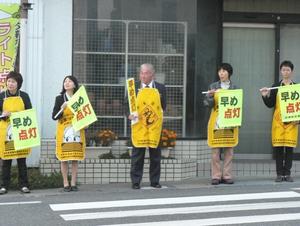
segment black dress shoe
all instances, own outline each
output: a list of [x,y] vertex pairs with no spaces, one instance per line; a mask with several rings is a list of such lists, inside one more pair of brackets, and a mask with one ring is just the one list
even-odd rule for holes
[[77,192],[78,191],[78,187],[75,185],[76,186],[71,186],[71,191]]
[[132,189],[140,189],[140,184],[136,183],[132,184]]
[[280,175],[277,175],[276,180],[275,178],[275,182],[282,182],[284,180],[284,176]]
[[218,179],[212,179],[211,181],[211,185],[219,185],[220,184],[220,180]]
[[71,190],[71,186],[65,186],[63,189],[64,192],[70,192]]
[[293,178],[289,175],[288,175],[286,176],[285,177],[285,181],[290,182],[294,182]]
[[151,183],[151,185],[149,186],[156,188],[161,188],[162,186],[158,183]]
[[234,184],[234,183],[233,179],[222,179],[222,183],[227,184]]

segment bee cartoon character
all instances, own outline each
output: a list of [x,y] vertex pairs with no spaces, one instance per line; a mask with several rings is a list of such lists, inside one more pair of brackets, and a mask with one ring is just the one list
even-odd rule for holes
[[80,131],[78,131],[76,132],[72,126],[68,126],[70,127],[66,127],[64,131],[63,143],[78,142],[82,141],[81,140],[80,135]]
[[6,137],[6,141],[9,142],[9,141],[13,141],[12,127],[10,124],[7,128]]
[[14,150],[14,144],[13,139],[12,128],[10,124],[7,128],[6,135],[5,146],[5,150],[10,151],[10,150]]
[[72,126],[71,126],[64,128],[64,133],[62,145],[62,150],[65,151],[80,151],[82,148],[82,144],[80,135],[80,131],[75,131]]

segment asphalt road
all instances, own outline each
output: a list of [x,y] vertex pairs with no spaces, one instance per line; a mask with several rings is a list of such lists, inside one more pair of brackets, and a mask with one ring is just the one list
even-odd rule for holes
[[225,185],[211,186],[208,179],[195,179],[172,183],[162,183],[164,189],[152,189],[145,183],[141,190],[131,190],[130,184],[84,185],[80,186],[80,191],[76,192],[64,193],[62,189],[34,190],[29,194],[24,195],[16,191],[11,191],[7,194],[0,196],[0,226],[14,226],[25,225],[31,226],[76,225],[119,225],[126,226],[133,225],[142,226],[151,225],[155,226],[182,225],[272,225],[300,225],[300,178],[295,178],[295,183],[275,183],[272,178],[245,178],[236,180],[235,185]]

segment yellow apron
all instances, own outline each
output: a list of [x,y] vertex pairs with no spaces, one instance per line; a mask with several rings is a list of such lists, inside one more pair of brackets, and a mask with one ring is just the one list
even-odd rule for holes
[[273,115],[272,128],[272,145],[275,147],[282,146],[295,147],[297,146],[298,134],[298,124],[292,123],[294,122],[287,123],[283,123],[281,118],[280,107],[280,103],[279,96],[277,93],[276,99],[276,103],[275,110]]
[[74,115],[71,110],[67,107],[66,107],[63,112],[63,117],[58,120],[56,135],[56,154],[57,158],[61,161],[76,160],[83,160],[85,157],[85,133],[83,128],[79,131],[75,132],[72,126],[72,119]]
[[157,148],[160,141],[163,119],[163,111],[161,105],[160,95],[157,89],[153,88],[144,88],[139,91],[137,98],[137,110],[139,119],[138,123],[134,124],[131,128],[132,138],[132,142],[135,147],[146,147]]
[[[32,149],[28,149],[16,150],[14,148],[14,143],[12,135],[12,129],[11,127],[9,118],[6,120],[0,120],[0,157],[5,160],[12,159],[25,158],[30,154],[31,150]],[[4,99],[3,104],[3,111],[10,112],[17,112],[25,110],[24,102],[20,96],[15,96],[11,97],[8,97]]]
[[218,118],[219,111],[218,102],[218,93],[214,93],[214,107],[211,112],[210,117],[208,124],[208,140],[207,142],[209,147],[214,148],[231,147],[235,147],[238,143],[238,127],[227,129],[217,129],[216,126]]

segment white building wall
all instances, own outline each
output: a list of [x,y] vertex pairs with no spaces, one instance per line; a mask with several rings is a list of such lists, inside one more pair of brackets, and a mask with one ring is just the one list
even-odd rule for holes
[[[54,138],[55,134],[56,122],[53,121],[51,117],[55,99],[61,90],[62,86],[62,81],[65,75],[70,75],[72,72],[72,0],[43,0],[44,6],[43,25],[44,35],[42,49],[43,47],[43,52],[42,56],[43,62],[42,61],[43,67],[41,72],[42,78],[42,85],[43,89],[42,96],[42,110],[41,114],[42,126],[42,138]],[[35,0],[36,2],[40,2],[40,0]]]
[[[26,88],[32,100],[33,105],[37,108],[42,139],[55,138],[55,133],[56,123],[51,117],[55,99],[61,89],[63,77],[72,72],[72,0],[32,0],[33,6],[33,11],[29,12],[28,25],[28,52],[26,80],[28,82]],[[33,151],[31,156],[28,160],[28,164],[38,165],[40,154],[40,147]]]
[[[30,96],[34,108],[36,108],[39,122],[39,127],[42,139],[54,138],[56,124],[51,117],[56,95],[61,91],[63,76],[71,74],[72,70],[72,0],[29,0],[28,2],[33,3],[32,8],[28,14],[27,28],[26,59],[25,58],[26,66],[25,71],[21,72],[24,78],[24,83],[22,90],[26,91]],[[28,160],[28,166],[38,166],[40,154],[40,147],[33,150]],[[0,3],[20,3],[20,0],[0,0]]]
[[[43,27],[43,1],[28,1],[34,3],[33,9],[28,12],[27,28],[26,31],[25,48],[21,48],[22,51],[25,51],[25,59],[20,58],[20,66],[20,71],[24,78],[24,83],[22,89],[28,93],[31,99],[32,105],[36,110],[39,123],[39,127],[40,133],[42,128],[41,113],[43,108],[41,99],[42,93],[42,80],[41,73],[43,65],[42,63]],[[28,166],[37,166],[39,162],[40,152],[40,147],[32,148],[32,152],[27,160]],[[22,22],[21,26],[25,24]],[[22,42],[19,44],[22,45]],[[22,54],[19,55],[22,56]]]

